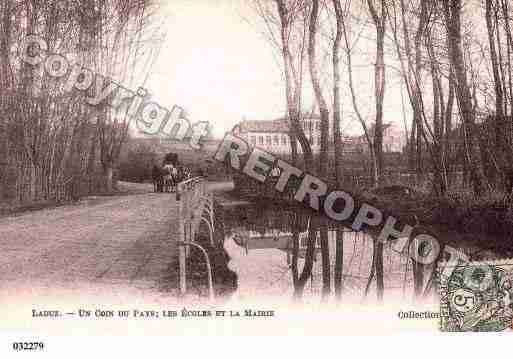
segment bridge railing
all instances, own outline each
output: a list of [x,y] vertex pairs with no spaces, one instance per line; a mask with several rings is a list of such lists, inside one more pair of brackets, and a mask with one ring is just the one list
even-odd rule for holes
[[200,177],[195,177],[178,183],[176,191],[176,198],[178,205],[178,214],[177,212],[178,226],[179,262],[180,294],[184,295],[187,289],[186,280],[186,261],[190,254],[190,247],[192,246],[200,249],[205,258],[208,274],[209,296],[212,300],[214,296],[212,276],[212,270],[208,254],[204,248],[196,242],[196,236],[202,223],[205,224],[208,229],[210,245],[214,247],[214,231],[215,227],[214,216],[214,206],[213,195],[207,189],[205,180]]

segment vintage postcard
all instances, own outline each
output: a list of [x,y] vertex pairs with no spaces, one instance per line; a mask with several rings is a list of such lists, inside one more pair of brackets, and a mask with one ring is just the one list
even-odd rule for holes
[[159,335],[361,335],[401,333],[502,332],[512,331],[513,193],[513,4],[502,0],[0,0],[0,337],[7,334],[9,353],[48,350],[43,336]]

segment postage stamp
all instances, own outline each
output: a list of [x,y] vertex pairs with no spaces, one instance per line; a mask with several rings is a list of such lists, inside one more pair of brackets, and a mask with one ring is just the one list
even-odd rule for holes
[[449,268],[443,264],[438,267],[439,276],[440,306],[440,330],[448,332],[492,332],[513,330],[513,260],[473,262],[462,264]]

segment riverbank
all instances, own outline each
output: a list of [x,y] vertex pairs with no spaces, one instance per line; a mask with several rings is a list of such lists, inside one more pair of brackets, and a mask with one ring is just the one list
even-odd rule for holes
[[[432,231],[441,242],[455,247],[462,246],[479,248],[481,253],[488,252],[488,257],[492,251],[498,258],[492,259],[504,258],[513,256],[513,202],[512,195],[496,192],[488,193],[478,198],[469,192],[448,193],[445,197],[435,197],[429,194],[417,192],[413,197],[373,196],[373,204],[379,208],[386,208],[403,217],[413,217],[418,224]],[[472,259],[476,260],[491,259],[481,256]]]
[[[283,233],[290,232],[294,217],[306,219],[313,213],[299,203],[288,203],[263,197],[243,196],[236,191],[232,183],[210,183],[216,199],[216,213],[215,248],[210,245],[207,233],[200,232],[197,240],[207,251],[212,262],[216,297],[229,298],[234,291],[240,292],[240,286],[244,286],[245,277],[237,278],[239,271],[233,272],[235,263],[247,263],[258,257],[255,263],[244,264],[241,268],[259,268],[273,274],[264,279],[261,274],[257,276],[249,287],[267,286],[270,282],[281,281],[281,273],[285,270],[282,262],[286,260],[286,253],[272,247],[282,242],[268,243],[270,249],[253,251],[251,256],[246,257],[247,253],[230,259],[231,254],[227,253],[225,240],[233,233],[233,229],[239,227],[243,230],[264,233],[269,230],[281,231]],[[483,229],[472,233],[472,224],[466,231],[454,229],[461,228],[462,218],[474,218],[479,217],[485,222],[487,217],[478,210],[486,203],[494,203],[491,198],[488,202],[478,202],[472,205],[470,201],[460,203],[456,198],[443,200],[426,195],[417,191],[406,194],[383,194],[376,196],[370,193],[366,194],[373,204],[397,213],[404,217],[415,218],[422,227],[426,227],[443,243],[454,247],[468,255],[471,260],[496,259],[511,256],[511,242],[507,237],[484,234]],[[368,241],[363,241],[357,236],[347,238],[345,245],[345,261],[350,267],[343,269],[346,285],[357,279],[366,282],[364,274],[368,271],[372,250]],[[204,298],[208,295],[208,287],[206,267],[203,256],[198,250],[191,250],[191,255],[187,263],[188,269],[188,292],[196,296]],[[178,267],[176,262],[170,269],[169,283],[173,283],[174,290],[178,289]],[[508,211],[508,207],[491,206],[485,209],[489,211]],[[389,265],[392,278],[398,277],[398,269]],[[354,262],[358,262],[359,274],[354,276]],[[305,219],[300,226],[302,231],[308,226]],[[274,258],[273,266],[267,263],[269,258]],[[319,266],[317,272],[316,279],[321,277]],[[243,247],[234,249],[238,251],[244,251]],[[362,252],[355,255],[355,249]],[[279,271],[279,279],[274,278]],[[335,253],[333,247],[329,253]],[[400,266],[409,266],[401,262]],[[257,281],[260,286],[254,286]],[[360,287],[354,282],[354,287]],[[392,256],[398,255],[390,252]],[[270,253],[268,258],[265,253]]]
[[[398,185],[394,185],[366,191],[356,189],[351,192],[355,201],[368,203],[377,208],[398,219],[400,223],[407,223],[413,226],[421,226],[438,238],[441,243],[455,247],[462,245],[475,247],[494,252],[505,257],[513,256],[513,195],[500,192],[491,192],[478,197],[467,191],[462,190],[450,192],[443,196],[436,196],[421,189]],[[295,201],[292,193],[280,193],[275,190],[273,181],[263,184],[246,178],[243,182],[240,178],[235,183],[234,195],[257,206],[276,206],[286,208],[295,208],[309,210],[306,206]]]

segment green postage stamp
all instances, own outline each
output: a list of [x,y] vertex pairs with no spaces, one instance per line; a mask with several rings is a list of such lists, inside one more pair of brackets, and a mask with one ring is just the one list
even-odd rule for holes
[[513,259],[498,261],[471,262],[452,266],[448,264],[441,264],[438,269],[439,273],[440,309],[440,327],[443,332],[456,332],[511,331],[513,327]]

